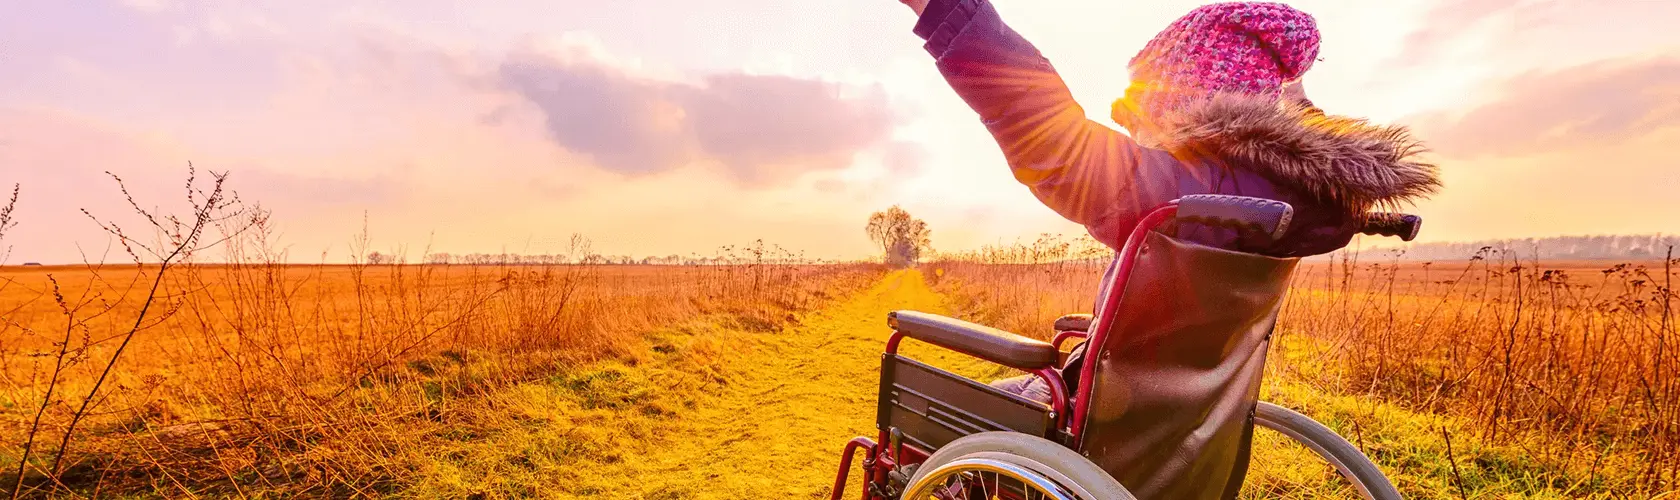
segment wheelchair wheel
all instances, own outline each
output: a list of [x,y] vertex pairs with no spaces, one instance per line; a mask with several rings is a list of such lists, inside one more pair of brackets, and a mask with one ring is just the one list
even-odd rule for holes
[[[1357,490],[1361,497],[1370,500],[1398,500],[1402,497],[1377,466],[1356,447],[1324,425],[1304,415],[1271,403],[1261,401],[1255,411],[1256,427],[1272,430],[1303,446],[1335,468],[1337,472]],[[1269,488],[1252,480],[1246,482],[1252,487]],[[1256,443],[1263,437],[1256,435]]]
[[1024,434],[1007,432],[986,432],[963,437],[939,449],[920,465],[906,486],[902,500],[957,500],[1002,498],[1025,500],[1131,500],[1136,499],[1103,470],[1068,448],[1048,440]]

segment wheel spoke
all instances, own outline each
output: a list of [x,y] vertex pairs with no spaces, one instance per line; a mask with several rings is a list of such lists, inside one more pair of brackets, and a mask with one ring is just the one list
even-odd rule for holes
[[[944,471],[924,479],[930,487],[919,488],[920,493],[909,492],[904,496],[905,500],[1037,500],[1069,500],[1073,498],[1057,485],[1035,474],[1025,473],[1017,468],[977,466],[973,469],[960,469]],[[913,484],[911,490],[919,490]]]

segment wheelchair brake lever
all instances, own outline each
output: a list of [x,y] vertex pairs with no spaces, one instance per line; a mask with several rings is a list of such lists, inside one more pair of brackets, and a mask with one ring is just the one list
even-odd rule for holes
[[896,427],[889,428],[889,441],[888,445],[891,452],[895,464],[902,461],[902,431]]
[[916,469],[915,465],[903,466],[902,439],[902,431],[896,427],[890,427],[888,438],[888,448],[891,452],[893,460],[893,468],[888,473],[887,490],[893,494],[887,496],[896,496],[898,488],[908,486],[909,480],[914,474]]

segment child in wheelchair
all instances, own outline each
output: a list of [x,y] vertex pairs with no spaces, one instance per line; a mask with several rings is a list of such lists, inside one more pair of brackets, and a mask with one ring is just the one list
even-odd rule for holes
[[[1179,240],[1217,248],[1275,257],[1301,257],[1331,252],[1347,245],[1371,209],[1406,203],[1434,193],[1440,186],[1436,167],[1417,156],[1423,149],[1402,127],[1373,125],[1358,119],[1323,114],[1307,100],[1299,80],[1318,58],[1320,37],[1312,16],[1283,4],[1262,2],[1217,3],[1196,8],[1161,31],[1127,63],[1132,83],[1111,107],[1111,117],[1129,136],[1088,119],[1050,63],[1024,38],[1004,24],[989,0],[901,0],[920,14],[915,29],[950,86],[977,113],[1001,149],[1014,176],[1042,202],[1067,219],[1085,225],[1092,236],[1117,251],[1148,209],[1188,194],[1225,194],[1284,201],[1296,209],[1288,230],[1278,238],[1257,238],[1230,228],[1183,224],[1171,230]],[[1050,388],[1038,377],[1026,376],[995,381],[992,386],[1041,401],[1050,401]],[[1073,392],[1083,355],[1080,345],[1063,368],[1064,384]],[[1112,283],[1113,265],[1102,283]],[[1097,304],[1110,291],[1102,289]]]

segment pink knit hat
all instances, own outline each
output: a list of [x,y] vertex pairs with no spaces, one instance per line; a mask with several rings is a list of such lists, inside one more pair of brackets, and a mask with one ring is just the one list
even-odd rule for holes
[[1318,54],[1320,39],[1315,20],[1309,14],[1280,3],[1262,2],[1229,2],[1204,5],[1186,14],[1156,36],[1128,63],[1134,88],[1130,93],[1144,116],[1157,116],[1215,92],[1233,92],[1280,97],[1283,86],[1298,79],[1311,67]]

